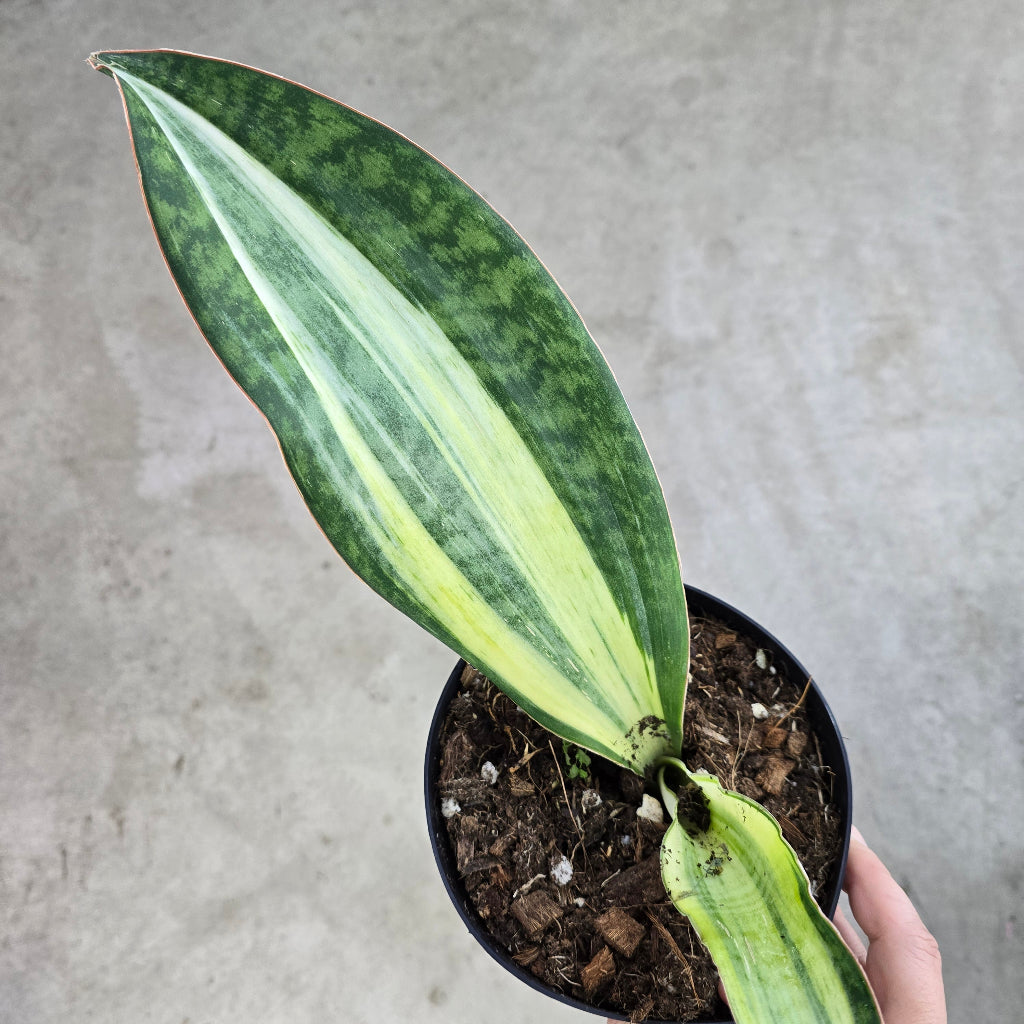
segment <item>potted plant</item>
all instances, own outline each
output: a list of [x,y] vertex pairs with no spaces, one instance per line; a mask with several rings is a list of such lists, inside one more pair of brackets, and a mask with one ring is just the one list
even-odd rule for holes
[[375,590],[490,677],[523,711],[564,740],[644,777],[655,775],[671,820],[662,842],[661,869],[666,890],[714,956],[736,1021],[880,1021],[863,972],[808,893],[807,880],[777,824],[759,805],[680,761],[689,647],[688,619],[674,538],[651,461],[609,370],[571,304],[525,243],[481,198],[433,158],[381,124],[308,89],[241,65],[172,51],[118,51],[92,54],[90,64],[115,78],[123,99],[147,207],[168,266],[200,329],[230,374],[266,416],[309,509],[341,556]]

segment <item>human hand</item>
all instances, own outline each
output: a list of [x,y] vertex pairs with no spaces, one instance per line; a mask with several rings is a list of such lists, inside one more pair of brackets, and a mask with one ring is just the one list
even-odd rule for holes
[[848,947],[864,969],[886,1024],[946,1024],[947,1017],[938,945],[924,925],[909,898],[874,852],[869,849],[859,831],[853,827],[844,885],[854,918],[868,938],[868,948],[840,910],[835,913],[835,924]]

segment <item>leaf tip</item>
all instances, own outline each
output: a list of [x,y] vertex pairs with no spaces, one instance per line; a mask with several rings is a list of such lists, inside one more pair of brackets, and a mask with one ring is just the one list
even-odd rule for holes
[[113,72],[106,62],[107,53],[102,51],[97,51],[90,54],[87,60],[87,64],[94,70],[96,70],[110,77],[114,77]]

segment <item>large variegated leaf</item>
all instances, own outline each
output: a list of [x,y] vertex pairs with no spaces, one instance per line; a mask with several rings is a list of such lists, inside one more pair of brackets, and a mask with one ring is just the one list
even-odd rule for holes
[[687,773],[680,761],[673,764],[685,778],[685,808],[663,782],[663,796],[674,818],[662,842],[661,861],[664,884],[676,907],[689,918],[717,964],[736,1024],[882,1024],[879,1011],[861,968],[810,894],[808,879],[774,818],[752,799],[724,789],[714,777],[705,773]]
[[673,537],[651,462],[612,377],[571,304],[522,240],[481,198],[430,156],[384,126],[319,94],[244,66],[170,51],[126,51],[93,54],[92,65],[114,76],[123,96],[145,197],[166,261],[197,323],[230,373],[267,417],[308,506],[339,553],[372,588],[488,674],[548,729],[636,770],[679,748],[687,658],[686,614]]

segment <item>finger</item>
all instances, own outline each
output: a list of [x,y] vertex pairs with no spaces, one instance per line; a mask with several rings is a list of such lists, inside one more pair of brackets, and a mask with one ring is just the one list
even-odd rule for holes
[[894,1021],[913,1021],[917,1024],[945,1024],[946,1018],[940,959],[937,944],[922,922],[909,898],[877,857],[857,834],[850,845],[846,884],[853,916],[869,939],[865,968],[884,1017]]
[[840,908],[837,907],[833,922],[850,951],[863,968],[867,958],[867,951],[859,935],[852,924],[847,919]]
[[844,887],[850,896],[850,906],[855,918],[871,943],[891,935],[924,930],[923,923],[909,898],[874,852],[870,850],[858,833],[852,835]]

